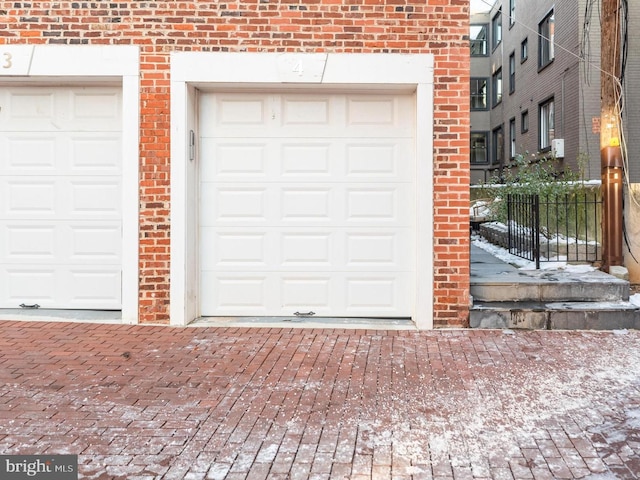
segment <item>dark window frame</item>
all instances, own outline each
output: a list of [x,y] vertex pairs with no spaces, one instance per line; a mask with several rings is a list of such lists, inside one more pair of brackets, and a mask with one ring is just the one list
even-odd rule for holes
[[552,142],[555,137],[555,97],[550,97],[538,104],[538,129],[539,133],[538,138],[538,145],[539,151],[544,152],[550,151]]
[[517,145],[516,142],[516,118],[512,117],[509,121],[509,157],[512,161],[516,156]]
[[515,92],[516,84],[516,69],[515,54],[514,50],[509,57],[509,94],[513,94]]
[[509,25],[510,29],[515,23],[515,16],[516,0],[509,0]]
[[502,40],[502,9],[501,7],[491,20],[491,39],[492,51],[495,50]]
[[502,102],[503,93],[502,76],[502,69],[501,67],[496,70],[492,76],[491,87],[492,109],[498,105]]
[[555,36],[555,21],[554,10],[552,9],[543,19],[538,25],[538,69],[541,70],[545,68],[553,62],[555,57],[555,50],[554,46]]
[[523,134],[528,132],[529,130],[529,114],[528,110],[524,110],[521,114],[521,133]]
[[[489,24],[485,23],[479,24],[470,24],[470,51],[472,57],[485,57],[489,55]],[[473,27],[479,27],[484,30],[485,39],[477,39],[473,38],[471,31]],[[473,45],[482,45],[479,50],[484,53],[474,53],[476,50]]]
[[504,129],[503,125],[501,125],[492,130],[491,145],[491,161],[490,159],[492,165],[504,165]]
[[520,54],[520,62],[523,63],[528,59],[528,37],[526,37],[521,41]]
[[[485,111],[489,110],[489,82],[489,77],[471,77],[470,82],[470,105],[471,111]],[[478,82],[484,82],[485,90],[484,95],[478,92]],[[474,99],[478,99],[484,97],[484,107],[480,107],[476,106],[478,102],[474,102]]]
[[[489,131],[470,131],[470,165],[488,165],[490,160],[489,155]],[[484,148],[483,155],[476,154],[478,147],[474,146],[474,138],[478,138],[480,137],[484,138],[484,147],[479,147]],[[480,161],[476,161],[475,159],[483,156],[484,160]]]

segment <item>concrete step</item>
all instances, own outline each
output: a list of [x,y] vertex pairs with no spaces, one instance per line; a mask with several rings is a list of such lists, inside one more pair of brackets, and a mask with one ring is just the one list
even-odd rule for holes
[[483,302],[475,300],[470,312],[470,327],[475,328],[508,328],[566,330],[580,330],[584,329],[603,330],[640,329],[640,308],[627,301],[595,302]]
[[471,275],[470,292],[475,301],[490,302],[604,302],[627,301],[629,297],[629,282],[600,271],[576,272],[561,270],[518,270],[514,269],[488,275]]

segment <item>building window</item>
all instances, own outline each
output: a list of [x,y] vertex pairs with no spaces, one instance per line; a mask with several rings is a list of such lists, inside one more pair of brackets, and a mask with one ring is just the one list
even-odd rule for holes
[[492,20],[492,48],[495,49],[502,40],[502,12],[501,7],[497,13]]
[[471,110],[487,110],[488,106],[487,99],[488,101],[488,78],[471,78]]
[[511,94],[515,92],[515,79],[516,81],[515,73],[516,65],[515,56],[515,52],[512,52],[510,56],[509,57],[509,93]]
[[521,113],[521,133],[524,133],[528,132],[529,128],[529,117],[528,110],[526,110]]
[[480,25],[470,25],[470,40],[471,56],[488,56],[488,51],[487,47],[488,45],[488,24],[482,24]]
[[509,0],[509,13],[510,27],[514,25],[515,21],[515,8],[516,0]]
[[502,101],[502,69],[500,68],[493,74],[492,79],[492,106],[494,107]]
[[514,159],[516,155],[516,122],[515,118],[511,118],[509,122],[509,142],[510,140],[509,155],[510,159]]
[[492,131],[492,151],[491,160],[492,164],[504,165],[504,137],[502,125]]
[[541,151],[551,149],[551,142],[554,138],[554,126],[555,122],[554,115],[554,98],[546,101],[539,106],[539,148]]
[[552,10],[539,25],[539,68],[543,68],[554,60],[554,14]]
[[471,132],[471,143],[470,150],[471,154],[470,163],[473,164],[487,164],[488,162],[487,148],[488,138],[488,132]]
[[527,60],[528,58],[528,38],[525,38],[521,43],[521,63]]

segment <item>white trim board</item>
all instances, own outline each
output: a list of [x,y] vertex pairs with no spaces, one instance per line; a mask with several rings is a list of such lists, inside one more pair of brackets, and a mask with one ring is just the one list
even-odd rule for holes
[[288,91],[307,88],[335,91],[390,92],[394,91],[415,92],[416,100],[416,173],[416,203],[415,236],[416,251],[415,300],[412,318],[418,329],[428,329],[433,327],[433,117],[433,55],[377,54],[232,53],[193,52],[173,52],[171,58],[171,257],[170,324],[175,325],[186,325],[199,317],[197,297],[198,293],[197,222],[197,153],[190,145],[191,131],[197,131],[198,106],[197,89],[233,91],[248,89],[267,92],[271,90]]
[[0,85],[45,83],[49,85],[117,84],[122,86],[122,180],[123,184],[122,205],[122,323],[138,323],[139,261],[139,129],[140,125],[139,112],[140,97],[139,88],[139,48],[135,46],[78,46],[46,45],[0,45],[0,59],[5,62],[0,71]]

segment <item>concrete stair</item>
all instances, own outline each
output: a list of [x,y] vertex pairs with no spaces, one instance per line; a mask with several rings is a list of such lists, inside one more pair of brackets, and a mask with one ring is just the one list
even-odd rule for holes
[[485,252],[472,249],[471,282],[470,292],[473,300],[470,316],[470,327],[475,328],[578,329],[614,330],[621,329],[640,329],[640,309],[629,302],[629,283],[600,271],[574,272],[563,270],[520,270],[499,260]]

